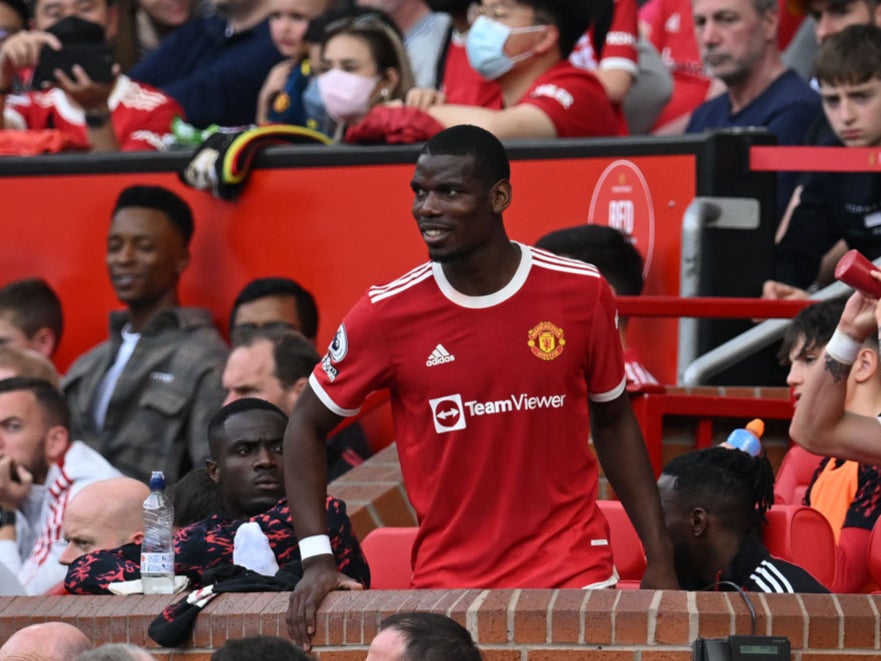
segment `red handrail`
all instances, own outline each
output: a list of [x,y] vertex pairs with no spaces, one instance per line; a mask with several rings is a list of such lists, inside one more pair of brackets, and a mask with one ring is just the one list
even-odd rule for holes
[[616,301],[619,314],[626,316],[653,317],[743,318],[748,319],[792,318],[803,308],[818,301],[805,299],[797,300],[768,300],[757,298],[716,297],[684,298],[672,296],[617,296]]
[[876,147],[843,147],[775,146],[754,146],[749,149],[750,159],[749,166],[752,171],[847,172],[869,172],[881,170],[881,150]]

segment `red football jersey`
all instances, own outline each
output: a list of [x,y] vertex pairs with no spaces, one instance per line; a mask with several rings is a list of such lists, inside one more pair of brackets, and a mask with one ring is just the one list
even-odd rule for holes
[[655,122],[654,129],[690,112],[705,101],[711,80],[704,72],[700,51],[696,38],[690,0],[650,0],[639,9],[639,18],[650,27],[651,41],[661,55],[662,59],[672,74],[674,85],[673,95]]
[[[183,110],[175,101],[157,89],[133,81],[126,76],[119,76],[115,87],[108,101],[112,116],[111,120],[121,151],[150,150],[164,149],[170,133],[172,119],[176,116],[184,116]],[[88,146],[83,110],[72,104],[61,88],[52,88],[45,91],[35,91],[7,97],[5,113],[8,128],[25,129],[57,129],[67,134],[84,146]]]
[[451,287],[438,263],[426,263],[387,285],[372,287],[347,314],[325,356],[309,378],[312,389],[329,409],[343,416],[355,415],[369,392],[389,387],[404,483],[421,525],[414,549],[414,588],[582,587],[611,582],[613,571],[607,523],[596,507],[597,465],[588,443],[588,399],[608,402],[625,392],[622,352],[611,291],[594,266],[521,245],[522,260],[511,282],[494,295],[467,297]]
[[558,137],[591,137],[614,136],[626,133],[626,127],[618,109],[612,105],[601,82],[593,73],[574,67],[568,60],[555,65],[536,80],[530,89],[518,103],[525,103],[537,106],[548,115],[555,127]]

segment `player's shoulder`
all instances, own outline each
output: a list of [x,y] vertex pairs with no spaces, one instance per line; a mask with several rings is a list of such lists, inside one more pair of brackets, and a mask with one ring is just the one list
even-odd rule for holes
[[543,249],[532,246],[525,246],[530,253],[532,264],[536,269],[563,274],[577,278],[584,278],[599,281],[603,278],[596,266],[576,259],[560,256]]
[[376,304],[386,300],[392,299],[408,292],[412,292],[419,284],[433,277],[432,262],[425,262],[392,281],[385,284],[371,286],[366,293],[366,297],[372,304]]

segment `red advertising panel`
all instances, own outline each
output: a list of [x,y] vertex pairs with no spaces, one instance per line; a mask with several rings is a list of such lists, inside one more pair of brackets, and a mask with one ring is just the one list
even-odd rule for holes
[[[427,258],[410,213],[412,164],[297,166],[254,170],[237,202],[226,202],[183,186],[172,172],[150,173],[2,176],[0,186],[4,202],[0,227],[0,283],[28,276],[43,276],[63,297],[66,329],[56,363],[64,370],[73,358],[107,336],[107,311],[118,306],[104,269],[105,236],[116,196],[122,188],[135,183],[160,184],[179,192],[191,203],[197,220],[190,266],[182,280],[183,303],[210,307],[223,330],[234,295],[250,278],[280,274],[296,279],[315,294],[321,310],[319,345],[329,341],[341,317],[368,285],[393,278]],[[547,231],[581,223],[608,224],[629,232],[646,260],[647,294],[678,294],[680,225],[683,212],[695,193],[695,156],[679,154],[620,158],[605,157],[513,160],[513,203],[505,217],[510,238],[531,243]],[[631,324],[631,341],[641,347],[647,366],[665,382],[675,382],[676,320],[636,319]]]

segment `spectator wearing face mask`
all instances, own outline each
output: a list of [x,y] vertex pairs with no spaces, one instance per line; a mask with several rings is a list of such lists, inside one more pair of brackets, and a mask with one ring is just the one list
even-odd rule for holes
[[491,132],[501,139],[606,136],[620,134],[620,115],[613,106],[602,84],[594,74],[576,67],[567,60],[575,45],[594,19],[594,8],[580,0],[486,0],[472,9],[472,22],[465,43],[469,63],[484,79],[497,81],[502,93],[492,106],[482,107],[441,103],[427,107],[386,107],[368,117],[356,131],[350,131],[346,140],[362,142],[417,142],[430,137],[444,128],[465,124],[476,125]]
[[403,99],[406,91],[414,85],[413,74],[402,42],[398,33],[383,17],[374,11],[357,17],[345,18],[327,25],[320,46],[320,57],[316,82],[322,104],[327,114],[337,124],[333,134],[336,140],[357,141],[359,124],[380,104]]

